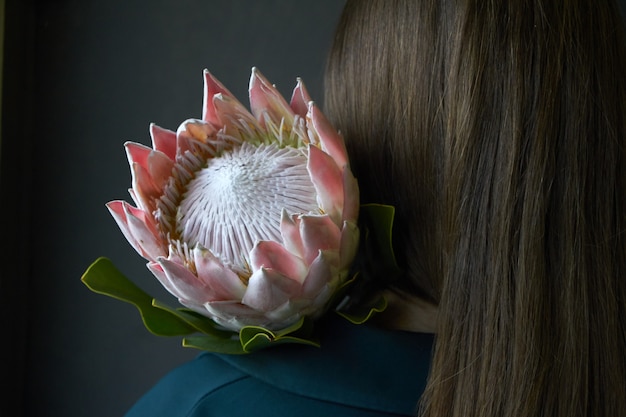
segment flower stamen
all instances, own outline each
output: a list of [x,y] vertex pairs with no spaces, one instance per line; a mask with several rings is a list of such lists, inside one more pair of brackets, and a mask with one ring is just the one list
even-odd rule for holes
[[[257,241],[266,240],[281,241],[280,228],[280,214],[283,208],[292,213],[319,213],[316,192],[306,167],[306,155],[302,150],[291,147],[282,147],[277,144],[261,144],[257,146],[244,142],[241,146],[226,150],[218,157],[208,160],[206,165],[192,174],[193,178],[186,183],[176,208],[174,231],[178,239],[193,245],[198,243],[210,250],[226,264],[244,271],[249,260],[240,258],[242,253],[249,253]],[[165,206],[170,207],[170,203],[163,202]]]

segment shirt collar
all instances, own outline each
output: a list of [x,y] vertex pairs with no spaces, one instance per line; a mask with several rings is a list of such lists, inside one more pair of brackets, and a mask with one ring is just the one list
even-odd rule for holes
[[355,325],[338,316],[315,324],[323,329],[320,339],[322,344],[320,348],[303,345],[280,345],[245,355],[218,355],[234,367],[260,380],[284,390],[307,397],[390,413],[415,415],[418,401],[425,388],[434,337],[430,334],[386,330],[369,324]]

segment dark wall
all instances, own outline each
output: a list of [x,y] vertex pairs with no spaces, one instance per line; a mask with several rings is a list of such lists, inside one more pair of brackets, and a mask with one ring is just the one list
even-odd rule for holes
[[204,0],[151,1],[129,0],[66,0],[31,2],[24,0],[7,0],[2,150],[2,238],[12,247],[3,256],[2,283],[3,319],[10,358],[3,368],[3,382],[13,387],[1,399],[7,411],[10,404],[24,410],[1,415],[118,417],[144,392],[171,368],[199,354],[196,350],[181,347],[181,339],[157,337],[146,331],[134,306],[89,291],[79,280],[83,272],[96,257],[105,255],[140,286],[161,300],[175,304],[175,299],[163,290],[145,267],[145,261],[129,246],[103,204],[112,199],[129,199],[130,173],[123,145],[128,139],[150,145],[148,130],[150,122],[175,130],[184,119],[201,116],[203,69],[207,68],[247,105],[247,89],[251,67],[256,66],[288,97],[300,75],[315,101],[322,102],[321,87],[324,60],[343,0],[284,1]]

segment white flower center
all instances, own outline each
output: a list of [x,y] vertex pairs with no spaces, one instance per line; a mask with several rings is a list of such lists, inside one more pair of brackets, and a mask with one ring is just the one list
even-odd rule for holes
[[257,240],[271,240],[282,242],[280,231],[280,220],[283,207],[290,213],[302,213],[319,212],[315,190],[306,166],[307,160],[304,150],[291,147],[280,147],[275,144],[252,145],[246,142],[239,147],[226,151],[218,157],[208,160],[207,166],[196,173],[196,177],[187,184],[187,190],[178,206],[176,228],[182,240],[192,246],[199,243],[209,249],[227,265],[245,269],[248,263],[248,254]]

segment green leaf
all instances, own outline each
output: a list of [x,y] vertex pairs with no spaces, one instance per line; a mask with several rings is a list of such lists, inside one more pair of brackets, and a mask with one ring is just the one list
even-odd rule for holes
[[253,326],[246,326],[240,330],[240,339],[243,350],[247,353],[267,347],[272,344],[275,339],[275,334],[268,330],[261,327]]
[[359,306],[351,309],[350,311],[338,308],[336,311],[338,314],[354,324],[362,324],[369,320],[374,314],[379,313],[383,311],[387,308],[387,299],[383,296],[379,296],[372,304]]
[[228,338],[224,338],[212,335],[190,336],[183,339],[183,346],[217,353],[232,354],[244,354],[248,353],[244,349],[239,339],[235,333],[231,333],[232,336]]
[[93,292],[106,295],[132,304],[139,310],[145,327],[152,333],[159,336],[177,336],[193,333],[198,330],[171,310],[153,306],[153,298],[138,287],[118,270],[108,258],[101,257],[92,263],[80,279]]
[[371,254],[376,254],[376,258],[380,265],[380,269],[393,274],[401,274],[402,272],[397,264],[392,243],[392,232],[395,210],[394,206],[378,204],[362,204],[359,215],[361,223],[365,230],[366,236],[367,251]]
[[272,346],[277,346],[277,345],[290,343],[310,345],[316,347],[320,347],[320,343],[313,340],[291,336],[278,337],[274,338],[267,334],[260,332],[251,337],[243,346],[244,351],[247,353],[251,353],[258,350]]
[[305,344],[319,347],[319,343],[311,339],[304,337],[310,329],[306,319],[301,318],[298,322],[284,329],[274,332],[259,326],[245,326],[240,330],[238,338],[233,336],[225,337],[225,335],[220,336],[210,335],[196,336],[188,337],[183,340],[183,346],[227,354],[247,354],[271,346],[287,343],[292,343]]
[[274,332],[259,326],[245,326],[240,331],[240,339],[243,350],[248,353],[253,352],[266,347],[287,343],[291,343],[304,344],[319,347],[319,342],[310,338],[312,327],[310,321],[301,316],[299,321],[284,329]]

